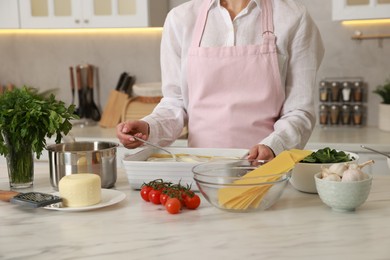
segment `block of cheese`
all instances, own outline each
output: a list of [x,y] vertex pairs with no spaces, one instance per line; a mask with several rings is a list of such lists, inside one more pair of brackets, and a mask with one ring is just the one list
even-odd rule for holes
[[74,174],[65,176],[60,180],[59,185],[59,190],[60,196],[63,200],[63,205],[67,207],[84,207],[93,205],[98,204],[101,200],[101,180],[99,175],[88,173],[78,173]]

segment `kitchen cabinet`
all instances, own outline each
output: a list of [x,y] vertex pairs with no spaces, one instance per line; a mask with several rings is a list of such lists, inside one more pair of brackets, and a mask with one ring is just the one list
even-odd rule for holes
[[21,28],[118,28],[141,27],[151,27],[162,26],[168,11],[168,1],[166,0],[67,0],[19,0],[20,10],[20,18]]
[[332,16],[333,20],[346,20],[369,19],[377,19],[390,18],[390,0],[332,0]]
[[0,28],[5,29],[12,29],[19,28],[19,20],[18,1],[12,0],[0,0]]

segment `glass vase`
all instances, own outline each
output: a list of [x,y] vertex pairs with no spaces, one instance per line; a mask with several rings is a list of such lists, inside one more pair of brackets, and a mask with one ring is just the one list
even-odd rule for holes
[[18,148],[12,145],[9,138],[3,134],[4,139],[8,149],[8,153],[6,157],[9,179],[10,187],[13,189],[29,188],[33,186],[34,172],[34,155],[31,145],[26,144]]

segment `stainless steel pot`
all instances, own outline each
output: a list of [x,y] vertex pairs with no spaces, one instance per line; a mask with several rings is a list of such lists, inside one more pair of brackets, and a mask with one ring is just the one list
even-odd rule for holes
[[114,186],[117,178],[116,151],[119,145],[117,143],[107,142],[75,142],[71,143],[63,143],[51,145],[47,147],[49,155],[50,173],[50,177],[51,185],[57,190],[60,179],[66,175],[69,175],[79,173],[93,173],[98,174],[101,178],[102,188],[110,188]]

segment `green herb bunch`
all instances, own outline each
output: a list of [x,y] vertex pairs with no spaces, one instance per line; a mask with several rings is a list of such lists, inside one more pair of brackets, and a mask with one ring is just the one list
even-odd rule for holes
[[24,149],[26,145],[31,145],[32,151],[36,153],[38,160],[46,146],[46,137],[50,138],[54,135],[56,135],[55,143],[61,142],[62,134],[66,135],[72,129],[71,119],[77,119],[78,117],[74,112],[76,107],[73,105],[66,107],[64,102],[56,100],[54,94],[44,93],[38,93],[37,89],[30,87],[23,86],[22,88],[16,88],[11,91],[6,91],[0,98],[0,155],[6,156],[9,152],[7,144],[8,140],[16,151]]
[[379,85],[373,92],[373,93],[378,94],[381,98],[382,96],[383,102],[381,103],[386,104],[390,104],[390,79],[388,79],[383,85]]
[[304,158],[301,162],[306,163],[335,163],[346,162],[354,160],[356,158],[351,157],[343,151],[337,151],[337,150],[326,147],[327,148],[316,150],[318,151],[314,152],[310,155]]

